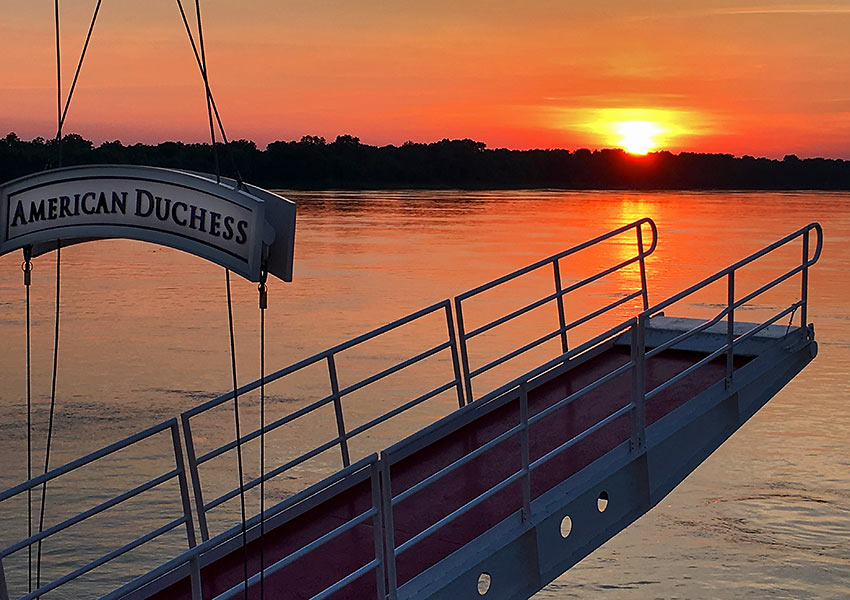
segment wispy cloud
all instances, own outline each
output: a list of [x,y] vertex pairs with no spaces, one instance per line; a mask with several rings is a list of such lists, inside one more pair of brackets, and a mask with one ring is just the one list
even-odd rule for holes
[[704,14],[727,15],[770,15],[774,14],[779,15],[783,14],[796,15],[823,15],[850,14],[850,5],[839,3],[833,3],[829,4],[788,4],[766,5],[749,5],[736,7],[716,8],[704,10]]
[[850,3],[822,3],[818,4],[790,3],[771,4],[746,4],[737,6],[713,7],[707,7],[694,9],[686,8],[676,9],[664,12],[655,11],[651,13],[632,16],[627,18],[640,21],[667,19],[691,19],[697,17],[752,16],[784,15],[795,16],[823,16],[850,15]]

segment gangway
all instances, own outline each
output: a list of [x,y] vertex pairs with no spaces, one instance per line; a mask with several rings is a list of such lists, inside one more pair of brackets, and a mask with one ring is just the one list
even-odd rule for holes
[[[0,503],[152,434],[171,431],[175,469],[0,551],[0,597],[36,598],[164,534],[162,527],[28,593],[10,596],[4,583],[2,560],[90,517],[140,495],[167,480],[178,478],[182,514],[168,524],[169,530],[185,525],[188,550],[106,595],[106,599],[194,599],[261,598],[310,598],[447,599],[479,597],[518,600],[531,596],[654,506],[817,355],[813,326],[807,323],[808,271],[821,255],[823,236],[821,226],[813,222],[662,302],[650,306],[645,262],[657,245],[656,225],[643,218],[455,297],[454,301],[445,300],[266,376],[265,385],[307,368],[326,368],[331,394],[201,455],[197,453],[191,420],[233,398],[229,393],[184,413],[179,421],[187,451],[186,465],[175,419],[0,493]],[[246,491],[279,476],[324,451],[339,449],[341,470],[222,533],[210,532],[211,512],[240,493],[238,488],[212,499],[205,498],[202,464],[323,407],[332,409],[337,423],[328,440],[284,464],[275,465],[244,484]],[[444,341],[348,386],[340,387],[336,357],[347,350],[436,315],[445,321]],[[401,399],[391,410],[354,428],[346,428],[344,399],[349,395],[439,355],[449,365],[444,383],[415,397]],[[456,393],[458,409],[377,453],[352,462],[349,441],[442,393]],[[552,272],[553,292],[468,331],[470,300],[526,277]],[[475,363],[474,340],[544,306],[553,306],[558,326],[535,340],[481,364]],[[564,299],[593,283],[628,269],[637,269],[637,289],[621,289],[612,302],[567,322]],[[636,242],[633,254],[578,281],[563,282],[561,274],[571,255],[604,242],[628,238]],[[790,244],[800,244],[802,259],[774,278],[743,294],[735,281],[742,268]],[[555,339],[562,350],[541,364],[476,397],[475,390],[483,375]],[[739,310],[787,281],[793,300],[759,323],[737,320]],[[669,309],[717,286],[724,288],[718,311],[706,319],[668,316]],[[641,303],[637,313],[584,340],[573,333],[590,322],[604,323],[634,300]],[[237,390],[242,395],[261,386],[258,380]],[[199,542],[195,537],[194,517],[198,519]]]

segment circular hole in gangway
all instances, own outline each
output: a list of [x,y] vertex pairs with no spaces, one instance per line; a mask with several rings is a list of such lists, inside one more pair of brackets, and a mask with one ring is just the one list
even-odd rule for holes
[[560,526],[560,534],[562,538],[566,538],[570,535],[572,528],[572,521],[569,516],[565,516],[561,521]]
[[599,513],[603,512],[607,509],[609,502],[609,496],[607,491],[601,491],[599,495],[597,501],[597,506]]
[[491,585],[491,575],[485,572],[480,574],[477,584],[477,588],[478,594],[482,596],[488,593],[490,589]]

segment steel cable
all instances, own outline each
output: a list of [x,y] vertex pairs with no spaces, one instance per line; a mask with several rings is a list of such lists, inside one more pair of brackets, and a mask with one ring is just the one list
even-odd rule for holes
[[93,31],[102,2],[102,0],[98,0],[93,15],[77,65],[75,72],[64,107],[59,117],[59,124],[57,137],[61,136],[61,130],[66,119],[72,97],[75,90],[76,86]]
[[211,104],[211,93],[209,85],[208,73],[206,61],[202,23],[199,0],[195,0],[196,15],[202,67],[201,72],[204,83],[210,134],[215,167],[216,179],[217,183],[221,183],[221,177],[215,131],[213,120]]
[[199,69],[205,81],[205,85],[208,95],[208,100],[217,123],[227,155],[231,164],[237,183],[241,187],[244,185],[241,174],[236,163],[234,155],[215,101],[211,89],[208,84],[208,79],[205,64],[201,57],[190,26],[181,0],[176,0],[179,11]]
[[[32,267],[31,258],[31,249],[28,245],[23,251],[24,257],[24,282],[26,293],[26,383],[27,439],[27,480],[32,480],[32,410],[31,377],[31,305],[30,289]],[[27,489],[27,525],[28,537],[32,537],[32,487]],[[32,592],[33,576],[33,564],[32,545],[28,543],[28,592]]]
[[265,390],[265,311],[267,307],[267,291],[266,282],[267,272],[263,270],[258,288],[259,292],[260,324],[260,453],[260,535],[259,539],[260,577],[260,600],[264,600],[264,548],[265,540],[264,536],[265,530],[264,524],[265,472]]
[[241,432],[239,411],[237,377],[237,370],[235,350],[235,344],[230,277],[230,271],[225,268],[226,280],[227,302],[230,342],[230,354],[231,358],[235,425],[239,486],[241,506],[241,531],[243,555],[244,595],[247,600],[248,594],[248,566],[247,543],[246,513]]
[[[57,382],[60,312],[61,241],[57,241],[56,268],[56,287],[54,327],[53,368],[52,373],[51,396],[48,421],[48,428],[44,461],[44,475],[48,472],[54,421],[56,392]],[[42,485],[38,533],[43,532],[45,509],[47,480]],[[39,539],[37,546],[36,588],[40,587],[42,546],[43,539]]]

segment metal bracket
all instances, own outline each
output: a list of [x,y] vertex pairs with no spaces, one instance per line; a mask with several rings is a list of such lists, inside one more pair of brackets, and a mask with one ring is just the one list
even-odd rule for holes
[[2,556],[0,556],[0,600],[10,600],[4,569],[3,567]]
[[645,441],[643,435],[639,434],[634,439],[630,439],[629,446],[630,452],[642,452],[645,448]]

